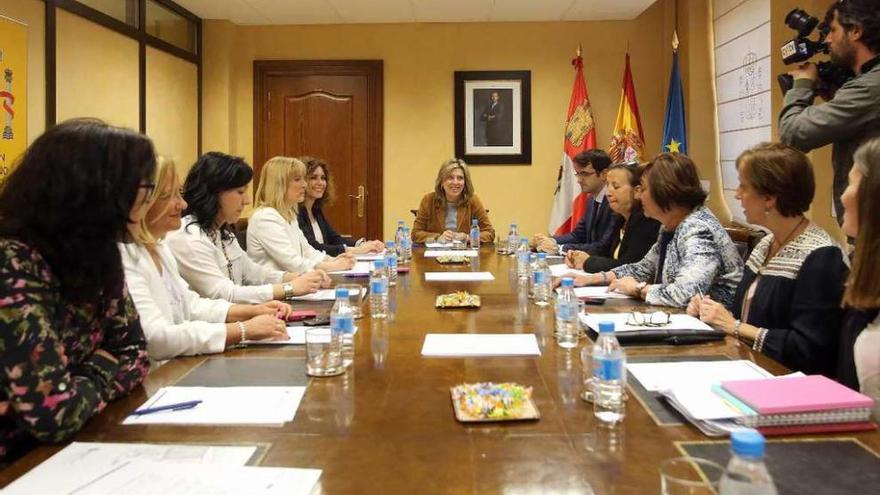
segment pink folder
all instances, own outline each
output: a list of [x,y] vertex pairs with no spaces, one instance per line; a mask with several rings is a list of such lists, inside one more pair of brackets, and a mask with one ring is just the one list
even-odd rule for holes
[[762,415],[845,409],[869,408],[873,406],[874,400],[822,375],[811,376],[727,381],[721,383],[722,388]]

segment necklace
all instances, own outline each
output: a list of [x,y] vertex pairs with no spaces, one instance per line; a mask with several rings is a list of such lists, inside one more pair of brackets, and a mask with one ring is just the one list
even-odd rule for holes
[[[764,264],[765,265],[776,255],[780,252],[785,245],[789,242],[794,234],[806,220],[806,217],[801,217],[801,219],[788,234],[778,245],[779,246],[776,251],[771,254],[768,249],[768,255],[765,259]],[[776,241],[774,238],[774,242]],[[772,250],[772,243],[771,248]]]
[[[221,236],[219,239],[219,246],[226,261],[226,266],[229,278],[234,282],[233,271],[233,265],[229,257],[224,244]],[[208,234],[213,243],[218,244],[218,231],[213,231]]]

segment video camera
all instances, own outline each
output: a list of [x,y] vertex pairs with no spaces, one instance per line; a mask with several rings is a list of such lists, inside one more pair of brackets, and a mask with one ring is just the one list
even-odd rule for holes
[[[820,22],[818,18],[811,16],[802,9],[794,9],[785,16],[785,25],[797,32],[797,36],[782,45],[780,49],[784,65],[789,65],[806,61],[817,54],[827,54],[830,50],[825,40],[830,30],[830,26],[825,22]],[[853,72],[846,68],[840,67],[828,61],[821,61],[816,64],[819,78],[817,85],[817,91],[821,94],[828,94],[833,92],[854,76]],[[786,74],[780,74],[777,79],[783,94],[793,87],[793,76]],[[812,40],[808,38],[818,26],[819,40]]]

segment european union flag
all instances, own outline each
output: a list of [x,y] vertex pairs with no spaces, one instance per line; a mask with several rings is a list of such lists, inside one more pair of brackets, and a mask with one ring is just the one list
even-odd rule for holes
[[674,50],[672,68],[670,79],[665,116],[663,136],[661,152],[679,152],[683,154],[687,154],[685,109],[684,104],[683,91],[679,67],[677,50]]

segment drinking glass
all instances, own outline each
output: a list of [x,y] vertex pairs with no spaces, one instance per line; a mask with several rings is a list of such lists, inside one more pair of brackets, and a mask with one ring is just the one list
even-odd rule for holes
[[342,359],[342,334],[325,327],[310,327],[305,330],[307,361],[307,374],[317,377],[341,375],[345,370]]
[[678,457],[663,461],[660,465],[661,495],[717,495],[720,479],[725,469],[718,464],[708,460],[692,457]]
[[504,255],[505,254],[509,254],[508,249],[508,239],[505,237],[499,235],[495,241],[496,253]]

